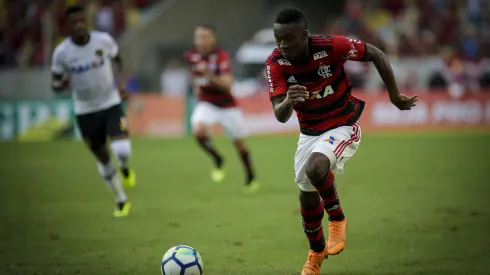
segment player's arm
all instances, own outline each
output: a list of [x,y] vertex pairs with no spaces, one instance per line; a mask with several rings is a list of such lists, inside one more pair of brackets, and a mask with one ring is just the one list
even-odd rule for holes
[[346,60],[366,62],[372,62],[378,71],[389,93],[391,102],[401,110],[409,110],[414,107],[417,100],[417,96],[412,97],[408,97],[400,93],[398,89],[391,65],[385,53],[376,47],[372,45],[358,40],[350,39],[340,36],[335,36],[333,39],[333,48],[334,54]]
[[206,68],[206,71],[203,72],[206,78],[208,78],[210,85],[225,93],[230,93],[232,87],[234,78],[232,72],[231,65],[231,61],[229,55],[225,52],[221,52],[219,55],[219,62],[218,66],[219,70],[219,74],[216,74],[210,71],[209,68]]
[[119,52],[119,47],[115,40],[111,35],[107,34],[108,48],[108,53],[113,63],[113,67],[117,84],[118,90],[120,94],[122,99],[125,100],[129,97],[126,89],[126,77],[123,65],[123,61]]
[[366,47],[365,60],[372,62],[375,66],[387,89],[390,97],[391,102],[401,110],[410,110],[411,108],[416,106],[417,96],[409,97],[400,93],[398,89],[391,65],[390,64],[388,58],[385,53],[378,48],[370,44],[366,43]]
[[124,70],[123,63],[122,59],[119,53],[112,58],[112,59],[114,66],[115,77],[117,81],[118,85],[118,89],[122,99],[125,100],[128,98],[128,94],[126,88],[126,75]]
[[54,73],[53,71],[51,80],[52,79],[51,83],[52,89],[56,92],[62,92],[68,88],[69,84],[69,80],[62,74]]
[[52,57],[51,70],[52,73],[51,82],[52,89],[56,92],[62,92],[68,88],[69,84],[69,77],[67,76],[67,72],[63,62],[63,58],[59,48],[56,48],[54,52]]
[[208,72],[207,71],[206,76],[209,80],[211,85],[226,93],[230,92],[233,84],[233,77],[232,73],[224,73],[219,75],[211,73],[212,72]]
[[306,90],[306,87],[298,85],[294,85],[287,88],[286,82],[280,70],[277,65],[268,60],[266,64],[266,70],[269,83],[269,93],[273,108],[276,119],[280,122],[283,123],[287,122],[290,118],[293,111],[293,107],[296,102],[301,102],[305,101],[309,94]]

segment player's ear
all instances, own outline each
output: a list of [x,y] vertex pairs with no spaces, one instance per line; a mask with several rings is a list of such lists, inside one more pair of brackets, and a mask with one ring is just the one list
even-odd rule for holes
[[303,33],[305,39],[308,39],[309,35],[309,32],[306,28]]

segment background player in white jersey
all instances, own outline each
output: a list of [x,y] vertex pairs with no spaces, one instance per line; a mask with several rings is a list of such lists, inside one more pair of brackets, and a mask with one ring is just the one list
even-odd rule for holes
[[[88,30],[88,21],[83,8],[78,6],[74,6],[67,9],[66,14],[70,32],[70,37],[66,38],[54,51],[52,63],[52,86],[55,91],[61,91],[67,89],[72,89],[75,112],[78,126],[86,143],[97,159],[98,170],[115,196],[117,206],[114,212],[114,216],[121,217],[128,215],[130,206],[121,182],[121,178],[126,187],[134,186],[136,177],[133,170],[128,167],[128,163],[131,153],[131,148],[125,116],[121,106],[121,101],[127,97],[124,87],[124,78],[122,74],[122,63],[118,51],[118,46],[112,37],[107,33]],[[108,136],[111,141],[110,146],[119,163],[121,176],[111,160],[107,142]],[[112,63],[114,63],[117,74],[118,86],[115,80]]]

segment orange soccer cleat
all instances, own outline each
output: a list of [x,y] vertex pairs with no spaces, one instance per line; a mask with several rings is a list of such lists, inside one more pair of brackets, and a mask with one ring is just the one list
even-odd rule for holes
[[329,224],[329,235],[327,243],[327,248],[329,256],[330,255],[336,255],[340,253],[345,248],[346,240],[347,223],[347,219],[345,219],[341,221],[330,221]]
[[328,258],[328,254],[327,247],[326,245],[324,252],[315,252],[312,250],[309,251],[308,258],[306,263],[304,266],[301,274],[304,275],[319,275],[320,273],[320,269],[321,265],[326,258]]

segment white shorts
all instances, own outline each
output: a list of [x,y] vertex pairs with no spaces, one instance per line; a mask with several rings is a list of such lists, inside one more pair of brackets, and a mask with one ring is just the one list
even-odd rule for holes
[[194,108],[191,118],[191,123],[193,130],[200,124],[204,124],[208,128],[209,128],[216,124],[220,124],[224,131],[226,135],[233,139],[240,139],[246,137],[247,133],[245,126],[244,119],[241,110],[237,107],[224,108],[220,108],[210,103],[206,102],[198,102]]
[[294,161],[295,179],[300,189],[307,192],[311,192],[316,190],[309,180],[305,172],[307,160],[311,153],[316,152],[324,154],[329,158],[331,167],[329,168],[338,174],[342,174],[345,162],[349,160],[356,152],[359,146],[361,139],[361,129],[358,123],[351,126],[343,126],[330,130],[319,136],[309,136],[301,134],[300,135]]

